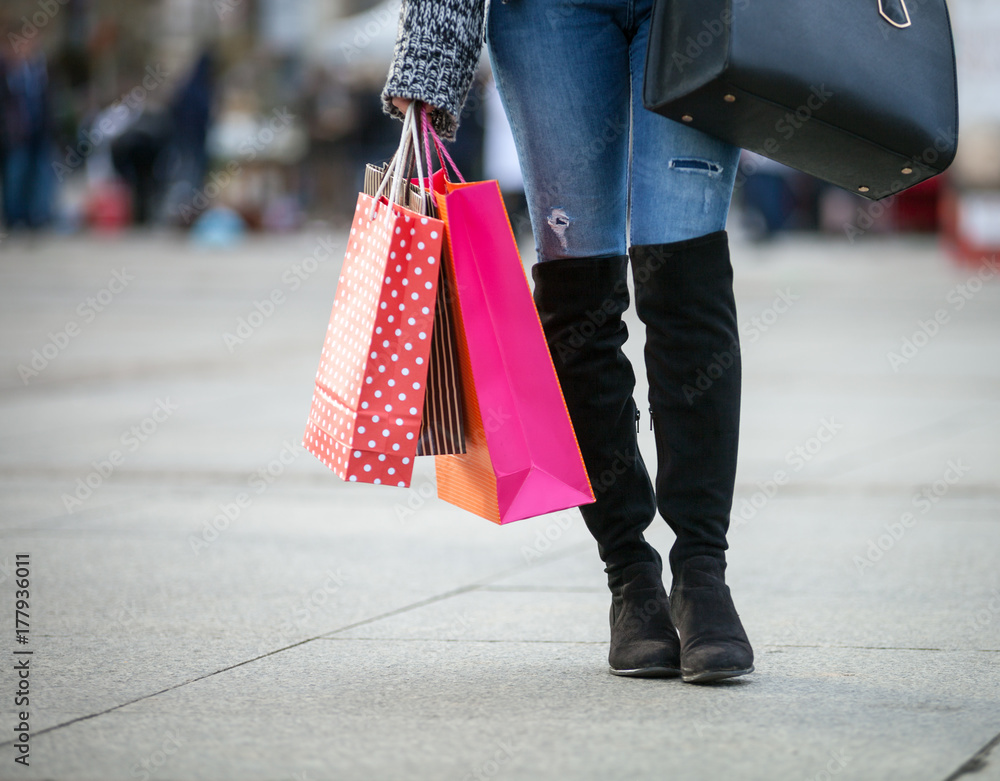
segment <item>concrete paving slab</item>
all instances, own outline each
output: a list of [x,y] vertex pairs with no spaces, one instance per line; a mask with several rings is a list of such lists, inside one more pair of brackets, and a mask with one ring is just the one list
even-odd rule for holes
[[649,682],[615,678],[587,660],[591,649],[577,644],[346,640],[322,640],[234,669],[36,738],[34,751],[42,758],[24,778],[69,777],[84,779],[127,776],[136,763],[157,762],[155,777],[160,779],[427,778],[596,779],[710,778],[735,772],[747,779],[836,777],[874,779],[941,779],[979,749],[997,728],[996,687],[982,685],[990,663],[973,654],[890,653],[877,651],[762,649],[761,671],[748,679],[717,687],[696,687],[674,680]]
[[[758,674],[711,690],[669,681],[624,681],[606,674],[607,594],[596,550],[577,512],[560,513],[499,528],[434,499],[432,466],[424,461],[407,491],[344,485],[304,453],[280,462],[285,443],[300,437],[339,265],[338,236],[307,235],[248,242],[234,253],[194,251],[175,237],[137,234],[109,243],[83,239],[4,242],[0,289],[0,592],[9,596],[8,560],[17,549],[33,552],[38,651],[32,730],[73,722],[32,737],[33,766],[23,778],[436,778],[944,778],[997,775],[1000,759],[989,743],[1000,731],[1000,477],[1000,340],[1000,285],[985,285],[959,309],[948,297],[975,272],[951,267],[928,242],[880,241],[849,245],[801,240],[735,248],[746,397],[728,579],[758,652]],[[81,506],[68,513],[64,497],[166,396],[178,407]],[[189,540],[270,466],[279,474],[197,555]],[[886,357],[940,307],[955,307],[949,323],[896,372]],[[82,332],[26,384],[16,369],[72,319]],[[223,336],[276,289],[285,299],[250,337],[229,349]],[[136,278],[90,322],[78,311],[122,267]],[[294,291],[284,274],[322,246],[334,249]],[[938,498],[933,493],[951,458],[972,466]],[[845,426],[813,453],[810,442],[827,417]],[[628,355],[641,361],[641,326],[630,313]],[[672,534],[657,520],[648,537],[666,554]],[[767,484],[779,468],[792,472],[773,497]],[[652,436],[643,424],[639,440],[654,470]],[[0,609],[0,637],[12,637],[11,614]],[[787,455],[806,447],[809,459],[796,471]],[[14,670],[1,667],[0,691],[12,691]],[[636,398],[647,393],[640,370]]]
[[[301,490],[277,489],[212,539],[202,536],[203,525],[216,508],[205,508],[204,489],[188,498],[153,496],[152,505],[140,510],[96,511],[73,526],[61,519],[56,525],[7,530],[4,566],[11,568],[14,550],[32,552],[34,604],[44,607],[34,618],[34,635],[44,647],[45,662],[37,677],[48,696],[39,698],[40,726],[50,726],[133,699],[307,639],[464,588],[492,574],[528,567],[518,545],[492,546],[488,542],[510,532],[455,510],[451,519],[431,516],[421,525],[400,523],[390,506],[361,528],[349,519],[362,517],[370,503],[355,486],[340,486],[354,498],[331,509],[329,489],[314,489],[311,509]],[[12,669],[0,670],[0,684],[16,685]],[[431,558],[440,562],[434,578],[424,576]],[[2,630],[13,635],[12,617],[3,616]],[[281,534],[275,534],[274,517],[286,519]],[[525,544],[531,543],[526,526],[519,531]],[[475,531],[459,536],[472,520]],[[422,557],[410,555],[422,543]],[[190,542],[200,541],[197,555]]]
[[447,640],[495,642],[566,642],[595,644],[594,660],[606,659],[609,630],[607,614],[610,598],[601,592],[568,590],[523,591],[489,586],[455,596],[442,602],[326,637],[381,640]]

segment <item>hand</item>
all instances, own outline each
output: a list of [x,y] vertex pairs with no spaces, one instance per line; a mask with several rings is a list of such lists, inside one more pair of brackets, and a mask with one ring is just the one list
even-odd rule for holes
[[391,100],[392,105],[396,107],[401,113],[405,114],[412,101],[411,99],[402,97],[393,97]]
[[[405,114],[408,107],[413,101],[412,99],[401,97],[393,97],[391,100],[392,105],[396,107],[401,113]],[[428,104],[424,104],[429,112],[437,111],[435,107]]]

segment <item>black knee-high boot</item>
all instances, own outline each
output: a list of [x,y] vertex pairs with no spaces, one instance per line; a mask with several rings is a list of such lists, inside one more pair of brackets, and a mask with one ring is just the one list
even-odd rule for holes
[[752,672],[753,654],[724,579],[726,542],[736,472],[741,388],[741,359],[727,233],[717,232],[700,238],[670,244],[640,245],[631,247],[637,311],[647,330],[645,356],[658,461],[656,496],[658,509],[678,537],[669,555],[673,581],[670,598],[673,619],[680,634],[682,671],[685,681],[704,682]]
[[633,369],[621,349],[628,335],[622,316],[629,304],[626,255],[544,261],[533,266],[535,302],[597,501],[580,509],[605,564],[612,596],[610,665],[612,673],[637,676],[667,676],[679,673],[679,640],[670,618],[668,601],[662,582],[662,559],[642,536],[657,512],[654,493],[637,445],[637,410],[632,396],[635,380]]

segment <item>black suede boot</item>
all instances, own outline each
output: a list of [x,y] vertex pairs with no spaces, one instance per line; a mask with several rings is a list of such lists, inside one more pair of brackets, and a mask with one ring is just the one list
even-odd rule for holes
[[654,493],[638,448],[636,431],[638,414],[632,395],[636,376],[621,348],[628,336],[622,315],[629,305],[626,255],[544,261],[533,266],[535,302],[597,502],[579,508],[605,565],[612,597],[610,666],[615,674],[639,676],[677,675],[679,671],[679,640],[670,620],[667,597],[662,584],[662,560],[642,535],[657,513]]
[[752,672],[752,651],[724,580],[726,541],[735,480],[741,387],[741,358],[727,233],[719,232],[678,243],[633,246],[631,250],[638,316],[646,325],[645,357],[658,459],[656,495],[658,509],[677,536],[669,558],[674,583],[671,592],[672,615],[679,631],[682,645],[681,665],[684,681],[703,682]]
[[612,603],[610,611],[611,641],[609,656],[610,671],[616,675],[636,677],[673,677],[680,674],[680,642],[670,614],[670,606],[663,585],[660,563],[641,562],[625,567],[621,575],[621,587],[612,587]]
[[732,600],[729,588],[724,581],[724,563],[714,556],[697,556],[685,561],[671,588],[670,601],[672,618],[678,628],[682,642],[681,663],[683,681],[693,683],[706,683],[742,675],[753,672],[753,652]]

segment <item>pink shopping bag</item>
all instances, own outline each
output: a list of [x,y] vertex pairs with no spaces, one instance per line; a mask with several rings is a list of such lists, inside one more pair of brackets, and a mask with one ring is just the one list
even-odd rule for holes
[[445,262],[456,284],[458,309],[457,326],[465,414],[466,454],[436,456],[438,497],[500,524],[590,503],[595,500],[548,349],[497,182],[457,183],[448,182],[442,168],[431,179],[439,217],[445,221]]

